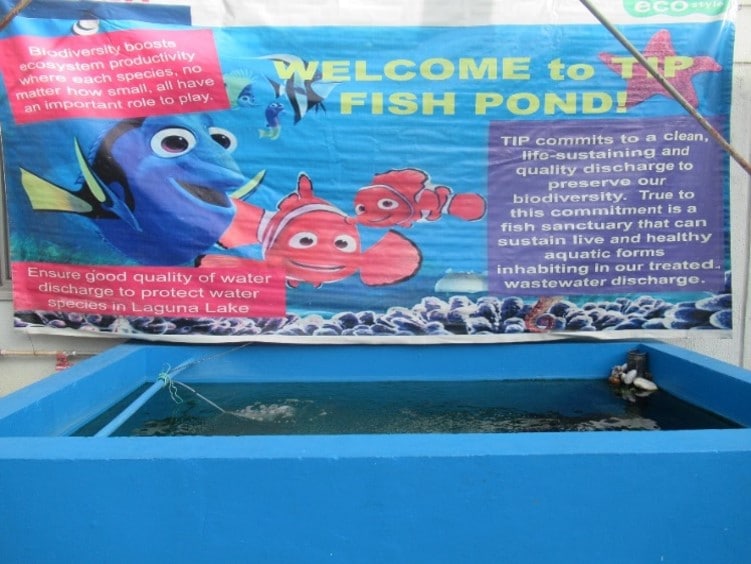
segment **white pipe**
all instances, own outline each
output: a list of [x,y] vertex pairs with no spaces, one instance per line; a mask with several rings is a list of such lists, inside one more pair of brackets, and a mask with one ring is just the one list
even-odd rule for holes
[[26,350],[20,350],[0,349],[0,356],[53,356],[64,355],[68,357],[81,356],[92,356],[99,353],[88,352],[84,352],[70,351],[72,352],[60,351],[40,350],[38,351],[34,350],[30,351]]

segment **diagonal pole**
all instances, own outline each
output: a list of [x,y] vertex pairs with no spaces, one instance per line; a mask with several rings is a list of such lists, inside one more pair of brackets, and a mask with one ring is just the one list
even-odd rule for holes
[[751,164],[723,137],[721,133],[688,102],[676,88],[665,79],[647,60],[625,36],[588,0],[579,0],[590,12],[634,57],[660,84],[710,135],[747,173],[751,176]]
[[17,15],[25,8],[31,3],[31,0],[19,0],[16,5],[13,6],[0,20],[0,31],[7,27],[13,19]]

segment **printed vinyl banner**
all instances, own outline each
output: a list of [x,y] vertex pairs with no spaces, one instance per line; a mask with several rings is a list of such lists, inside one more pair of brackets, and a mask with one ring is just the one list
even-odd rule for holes
[[[618,337],[692,329],[727,330],[731,328],[727,157],[716,142],[610,33],[584,11],[550,18],[552,23],[519,20],[483,25],[270,25],[203,27],[186,25],[179,10],[145,4],[117,4],[122,10],[79,18],[42,10],[18,16],[0,37],[2,124],[16,326],[32,331],[174,340],[291,340],[317,336],[336,342],[384,340],[516,340],[578,335]],[[724,136],[729,128],[734,3],[718,1],[678,10],[688,2],[623,2],[618,4],[618,27],[668,82]],[[512,15],[524,11],[527,1],[504,2]]]

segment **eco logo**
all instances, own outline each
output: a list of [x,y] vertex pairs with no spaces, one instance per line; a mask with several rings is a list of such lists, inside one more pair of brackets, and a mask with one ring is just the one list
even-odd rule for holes
[[665,15],[678,17],[692,15],[692,14],[717,15],[723,13],[727,8],[732,0],[624,0],[624,7],[629,14],[636,17],[647,17],[659,15]]

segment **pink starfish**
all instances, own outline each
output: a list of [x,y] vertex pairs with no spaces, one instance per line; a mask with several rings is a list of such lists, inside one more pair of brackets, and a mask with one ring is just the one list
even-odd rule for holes
[[[698,107],[698,98],[692,82],[694,75],[703,72],[717,72],[723,69],[714,58],[707,56],[688,57],[676,55],[669,30],[661,30],[652,36],[642,53],[647,60],[686,100],[694,108]],[[600,53],[599,58],[612,70],[627,80],[626,108],[630,108],[656,95],[661,95],[672,98],[660,83],[632,56],[618,56],[606,53]]]

